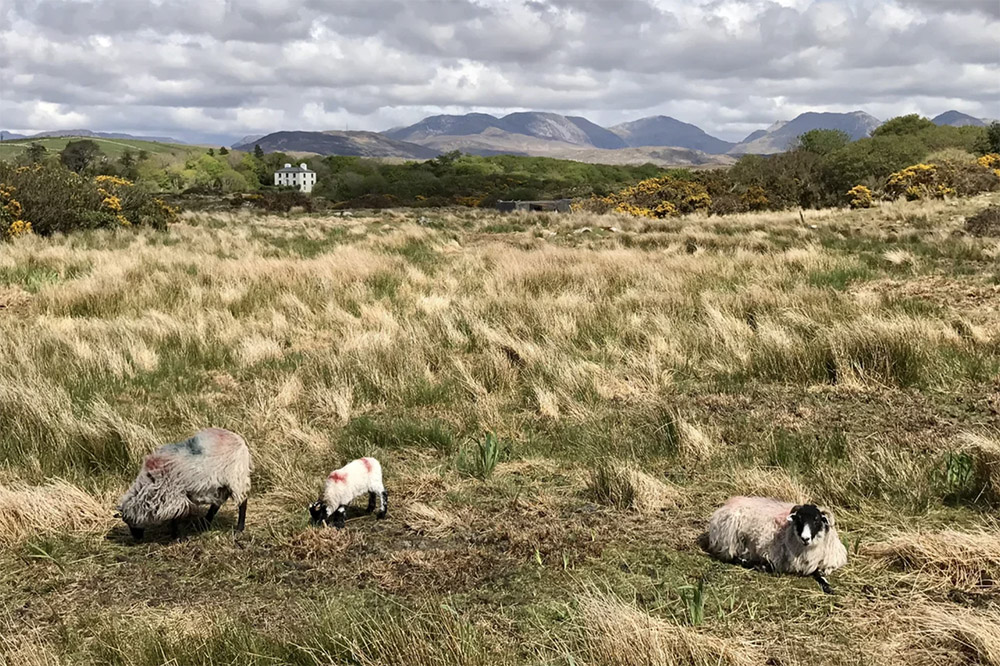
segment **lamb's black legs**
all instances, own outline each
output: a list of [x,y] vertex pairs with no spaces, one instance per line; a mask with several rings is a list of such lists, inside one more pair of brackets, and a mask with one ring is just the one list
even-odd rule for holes
[[238,520],[236,528],[236,531],[240,532],[244,531],[245,527],[245,523],[247,506],[247,500],[246,499],[239,505],[238,514]]
[[834,594],[834,591],[827,580],[822,574],[821,572],[817,570],[812,574],[812,578],[818,582],[822,589],[824,593],[830,595]]
[[368,494],[368,505],[366,511],[367,514],[371,514],[374,511],[376,503],[376,499],[377,493],[370,491]]
[[143,541],[145,529],[140,527],[131,527],[130,525],[129,529],[132,536],[136,541]]
[[339,506],[328,519],[333,524],[336,529],[343,529],[345,526],[346,506]]
[[[380,496],[380,510],[377,515],[377,519],[385,519],[388,509],[387,490],[383,489]],[[370,500],[370,504],[373,504],[374,499]],[[374,495],[373,493],[370,495]]]

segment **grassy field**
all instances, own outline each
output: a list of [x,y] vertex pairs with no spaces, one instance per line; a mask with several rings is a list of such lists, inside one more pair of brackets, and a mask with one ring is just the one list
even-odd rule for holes
[[[188,214],[168,232],[24,239],[0,248],[0,662],[10,664],[284,664],[587,665],[1000,664],[1000,524],[1000,239],[967,237],[962,220],[991,201],[987,198],[951,202],[897,203],[866,211],[839,210],[655,221],[595,216],[421,211],[333,217]],[[256,467],[246,533],[233,537],[234,508],[225,506],[211,531],[191,526],[179,541],[160,531],[135,545],[112,511],[147,451],[209,425],[235,429],[249,440]],[[838,595],[825,597],[813,580],[750,571],[711,560],[696,544],[713,508],[736,492],[820,502],[835,512],[851,561],[830,579]],[[328,471],[364,453],[382,460],[391,497],[388,521],[353,513],[343,531],[310,529],[307,510]]]
[[77,141],[85,139],[93,141],[100,147],[102,153],[115,160],[119,158],[126,150],[130,150],[134,155],[143,150],[153,155],[160,155],[166,157],[184,158],[194,155],[202,155],[205,151],[204,147],[189,145],[165,143],[132,139],[108,139],[96,137],[44,137],[36,139],[29,139],[7,140],[0,143],[0,159],[10,160],[27,150],[33,143],[37,143],[45,147],[50,154],[61,152],[70,141]]

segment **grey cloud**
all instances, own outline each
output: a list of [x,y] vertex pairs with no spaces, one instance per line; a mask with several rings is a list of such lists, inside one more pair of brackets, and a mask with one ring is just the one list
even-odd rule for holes
[[36,123],[87,120],[93,129],[135,129],[172,135],[245,134],[281,129],[384,128],[440,112],[540,109],[583,115],[608,123],[663,112],[732,138],[803,110],[900,109],[933,115],[953,106],[975,115],[1000,115],[1000,4],[995,0],[942,3],[934,0],[847,0],[838,3],[801,0],[789,7],[771,0],[523,0],[307,0],[281,4],[268,0],[6,0],[0,34],[0,122],[5,129],[42,130]]

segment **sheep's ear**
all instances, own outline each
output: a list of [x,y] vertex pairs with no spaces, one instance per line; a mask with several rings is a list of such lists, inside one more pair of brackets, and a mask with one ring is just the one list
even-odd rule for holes
[[801,509],[801,505],[795,505],[790,512],[787,521],[792,522],[797,513]]
[[829,513],[825,510],[821,510],[820,513],[823,521],[826,525],[831,527],[835,525],[835,520],[832,514]]

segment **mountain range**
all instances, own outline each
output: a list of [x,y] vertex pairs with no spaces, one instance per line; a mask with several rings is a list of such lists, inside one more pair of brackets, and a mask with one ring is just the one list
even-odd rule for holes
[[[618,164],[651,162],[659,165],[682,166],[722,165],[731,163],[742,154],[772,154],[789,150],[801,134],[816,129],[842,130],[853,140],[868,136],[882,122],[863,110],[845,113],[806,112],[788,121],[779,121],[766,128],[754,131],[740,142],[733,142],[714,137],[695,125],[663,115],[648,117],[605,128],[579,116],[568,116],[547,112],[518,112],[499,117],[484,113],[430,116],[412,125],[387,130],[380,135],[396,144],[376,144],[367,132],[297,132],[294,144],[288,142],[287,131],[253,138],[233,146],[239,149],[258,144],[266,151],[289,150],[327,154],[342,154],[415,158],[422,153],[419,149],[437,154],[456,150],[477,155],[509,154],[553,157],[588,162]],[[934,118],[935,123],[943,125],[985,125],[986,121],[955,111],[948,111]],[[337,134],[345,142],[359,140],[361,145],[332,144],[326,135]]]
[[[805,112],[788,121],[779,121],[766,128],[756,130],[738,142],[727,141],[711,135],[695,125],[662,115],[647,117],[609,127],[603,127],[581,116],[568,116],[547,112],[518,112],[499,117],[484,113],[430,116],[410,126],[394,128],[380,133],[365,131],[280,131],[269,134],[246,136],[232,145],[237,150],[253,150],[257,144],[266,152],[282,152],[421,160],[455,150],[478,155],[505,154],[552,157],[586,162],[616,164],[652,163],[667,166],[706,166],[732,164],[742,154],[772,154],[789,150],[801,134],[814,129],[842,130],[855,140],[869,135],[882,122],[862,110],[845,113]],[[59,130],[26,136],[4,132],[5,140],[68,136],[86,136],[109,139],[137,139],[181,144],[176,139],[84,130]],[[989,121],[950,109],[932,119],[936,124],[958,126],[985,126]]]

